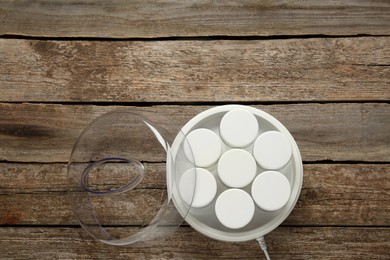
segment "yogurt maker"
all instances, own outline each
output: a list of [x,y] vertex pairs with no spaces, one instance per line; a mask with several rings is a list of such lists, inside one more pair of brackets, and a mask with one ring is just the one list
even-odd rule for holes
[[200,113],[190,120],[182,127],[163,115],[142,110],[131,109],[114,111],[100,116],[87,126],[80,136],[73,149],[69,162],[68,170],[69,198],[76,216],[81,226],[91,235],[102,242],[114,245],[136,245],[140,243],[154,243],[172,233],[185,221],[197,231],[211,238],[224,241],[237,242],[257,239],[262,249],[266,251],[263,237],[282,223],[294,208],[301,190],[303,178],[302,162],[298,146],[290,133],[276,118],[261,110],[253,107],[240,105],[225,105],[211,108]]

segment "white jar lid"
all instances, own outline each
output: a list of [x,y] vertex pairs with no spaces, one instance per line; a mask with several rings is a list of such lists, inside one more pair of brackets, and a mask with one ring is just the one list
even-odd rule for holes
[[221,155],[222,151],[222,144],[220,139],[218,135],[212,131],[208,129],[204,128],[199,128],[189,133],[187,137],[186,136],[187,141],[184,145],[184,152],[188,160],[192,161],[198,167],[208,167],[216,163]]
[[255,208],[254,203],[250,195],[244,191],[240,189],[230,189],[225,191],[218,197],[216,202],[215,209],[216,215],[221,224],[228,228],[233,229],[238,229],[243,227],[247,225],[252,219],[254,215]]
[[292,155],[292,148],[291,144],[289,140],[286,136],[281,133],[277,131],[269,131],[260,135],[256,140],[254,144],[253,151],[253,155],[260,166],[265,169],[273,170],[277,170],[283,168],[289,161]]
[[225,143],[232,147],[236,147],[241,148],[245,147],[249,145],[254,141],[257,136],[259,129],[259,125],[257,120],[255,116],[250,112],[246,110],[242,109],[234,109],[225,114],[222,119],[220,123],[220,134]]
[[[199,208],[204,207],[211,203],[215,196],[217,191],[217,186],[216,181],[212,173],[205,169],[201,168],[196,168],[196,184],[194,193],[190,186],[193,182],[194,177],[193,174],[193,169],[191,169],[186,172],[181,176],[179,184],[179,191],[184,201],[189,205],[191,204],[192,207]],[[192,199],[192,204],[190,203]]]
[[242,188],[250,184],[253,180],[256,174],[257,169],[257,165],[255,160],[252,155],[248,152],[244,150],[240,149],[233,149],[228,151],[222,155],[218,162],[218,175],[222,182],[229,187],[238,188]]
[[285,206],[288,201],[290,197],[291,189],[290,184],[287,178],[282,174],[278,172],[274,171],[267,171],[258,175],[255,179],[252,185],[251,191],[254,202],[255,201],[256,205],[265,210],[270,211],[275,211],[280,209]]

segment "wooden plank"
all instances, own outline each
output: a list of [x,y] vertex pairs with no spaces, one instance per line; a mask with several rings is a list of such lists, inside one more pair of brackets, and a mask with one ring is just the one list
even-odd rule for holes
[[106,41],[102,42],[90,41],[51,41],[0,39],[0,101],[11,102],[132,102],[182,102],[205,101],[231,102],[310,101],[351,101],[390,100],[390,37],[363,37],[359,38],[311,39],[232,41]]
[[[298,144],[304,161],[332,160],[337,161],[369,161],[380,162],[389,160],[390,146],[390,105],[385,103],[338,103],[336,104],[296,104],[256,106],[279,119],[291,132]],[[91,120],[106,112],[121,108],[138,109],[133,107],[79,105],[35,104],[6,104],[2,103],[0,109],[0,160],[19,162],[66,162],[69,158],[73,146],[81,132]],[[154,106],[137,108],[144,111],[154,112],[172,119],[172,132],[177,133],[184,124],[198,113],[211,107],[209,106]],[[161,161],[166,159],[153,148],[146,151],[138,151],[142,156],[141,161]]]
[[304,177],[303,186],[300,197],[296,206],[288,218],[284,223],[286,225],[304,225],[310,223],[321,225],[377,225],[390,226],[390,207],[390,203],[384,200],[384,197],[390,197],[390,165],[386,164],[382,165],[370,165],[358,164],[354,165],[342,164],[328,165],[304,164]]
[[[149,259],[265,259],[256,241],[250,241],[243,243],[229,243],[212,240],[189,228],[180,228],[175,234],[174,234],[152,246],[148,244],[131,247],[119,247],[109,246],[94,240],[79,228],[0,228],[0,255],[4,259],[24,258],[44,259]],[[304,227],[280,227],[266,236],[268,250],[272,259],[388,259],[390,233],[388,228],[338,228],[326,227],[322,228]]]
[[[25,224],[32,225],[78,225],[76,217],[73,213],[67,192],[55,193],[48,193],[0,195],[1,205],[8,205],[0,209],[0,224],[9,225]],[[95,196],[90,198],[90,202],[94,205],[95,212],[99,218],[100,222],[104,225],[144,225],[149,224],[157,213],[159,208],[163,204],[162,198],[165,193],[163,190],[149,189],[138,190],[140,189],[114,196]],[[85,198],[77,194],[75,200]]]
[[[348,225],[352,226],[361,225],[390,226],[390,168],[388,164],[304,164],[304,181],[301,195],[296,207],[283,225]],[[6,205],[0,208],[0,225],[57,225],[73,225],[77,224],[67,200],[66,190],[77,191],[77,186],[67,186],[65,164],[12,164],[2,163],[0,169],[0,205]],[[153,212],[146,212],[142,206],[147,202],[149,206],[157,205],[161,200],[163,190],[151,189],[149,187],[158,186],[163,187],[165,180],[161,176],[164,168],[164,164],[146,164],[148,171],[158,178],[146,178],[140,185],[140,189],[135,190],[128,196],[117,197],[118,201],[114,203],[110,197],[105,200],[97,198],[93,200],[100,218],[105,222],[109,220],[111,225],[140,225],[152,217]],[[132,199],[130,195],[139,196],[139,199]]]
[[[7,194],[24,193],[28,194],[33,193],[56,192],[73,191],[77,191],[79,187],[69,185],[67,178],[67,164],[61,163],[42,164],[40,163],[0,163],[0,194]],[[166,187],[165,174],[165,164],[161,163],[143,163],[145,170],[145,175],[142,182],[136,188],[151,189],[161,189]],[[107,189],[113,186],[109,181],[109,178],[115,178],[118,184],[128,180],[128,176],[123,175],[121,167],[112,166],[107,169],[106,176],[92,174],[89,176],[92,183],[96,183],[100,180],[99,184],[103,185],[107,185]],[[101,177],[101,179],[97,180],[96,177]]]
[[0,18],[2,22],[0,34],[60,37],[103,37],[118,38],[141,37],[192,36],[226,35],[251,36],[324,34],[329,35],[389,34],[390,12],[390,5],[389,1],[373,0],[366,2],[355,0],[334,1],[330,0],[321,1],[277,0],[273,1],[239,0],[219,2],[209,0],[201,1],[186,0],[182,1],[132,0],[134,1],[118,0],[114,2],[85,0],[78,2],[70,2],[57,0],[45,1],[16,1],[7,0],[1,2],[0,11]]

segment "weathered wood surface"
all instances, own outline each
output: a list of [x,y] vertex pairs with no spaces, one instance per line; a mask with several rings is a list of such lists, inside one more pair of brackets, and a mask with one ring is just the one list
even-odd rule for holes
[[390,99],[390,37],[362,37],[360,38],[329,38],[252,41],[235,40],[219,41],[118,41],[111,42],[81,41],[53,41],[0,39],[0,101],[13,102],[180,102],[206,101],[231,102],[233,96],[235,102],[310,101],[360,101],[381,100],[385,101]]
[[[123,247],[112,247],[93,240],[81,228],[0,228],[0,246],[2,259],[16,259],[36,258],[43,259],[265,259],[256,241],[251,241],[243,243],[227,243],[210,239],[189,228],[184,227],[179,229],[175,234],[153,246]],[[385,259],[389,259],[390,246],[389,241],[389,232],[387,228],[363,228],[314,227],[280,227],[266,236],[268,248],[272,259]]]
[[182,1],[133,0],[101,1],[92,1],[72,2],[56,0],[46,1],[19,1],[3,0],[0,6],[0,18],[1,24],[0,35],[18,35],[62,37],[99,37],[118,38],[141,37],[192,36],[208,36],[212,35],[233,36],[305,35],[310,34],[341,35],[351,35],[364,34],[381,35],[390,33],[390,2],[381,0],[374,0],[366,1],[352,0],[334,1],[330,0],[320,1],[278,0],[272,1],[240,0],[217,2],[209,0],[201,1],[186,0]]
[[[302,192],[296,208],[284,223],[284,225],[306,226],[322,226],[326,225],[349,226],[361,225],[386,226],[390,225],[390,168],[388,164],[304,164],[304,180]],[[0,225],[77,225],[76,219],[72,213],[66,192],[68,190],[73,191],[77,190],[78,186],[68,186],[66,176],[66,164],[34,164],[2,163],[0,169],[0,205],[7,205],[0,208]],[[144,212],[140,205],[146,202],[151,206],[160,202],[162,190],[165,184],[164,173],[164,164],[146,164],[146,176],[139,189],[133,192],[140,196],[137,200],[124,196],[119,198],[117,203],[112,203],[111,199],[96,201],[102,203],[104,210],[99,211],[101,219],[105,221],[109,220],[111,225],[140,225],[152,217],[153,212]],[[123,205],[127,206],[128,211],[123,211]]]
[[[172,129],[179,128],[196,114],[215,105],[230,103],[251,104],[275,116],[288,128],[297,141],[304,161],[304,182],[300,198],[295,209],[282,225],[267,236],[267,243],[272,259],[390,259],[390,166],[390,2],[381,0],[304,1],[294,0],[257,1],[253,0],[219,2],[207,0],[162,1],[152,0],[84,1],[74,2],[55,0],[19,1],[3,0],[0,5],[0,258],[5,259],[233,259],[256,259],[264,257],[255,241],[243,243],[224,243],[207,238],[186,225],[168,239],[154,246],[148,244],[133,248],[118,248],[105,245],[94,240],[79,227],[68,203],[67,189],[76,194],[78,188],[67,184],[66,164],[75,141],[87,124],[99,115],[120,108],[134,108],[169,116],[176,122]],[[143,158],[148,171],[143,183],[131,192],[141,195],[137,201],[123,197],[119,204],[108,200],[97,201],[103,208],[99,213],[105,224],[119,225],[114,232],[133,231],[150,219],[154,213],[144,211],[140,204],[158,205],[165,190],[163,157],[156,157],[153,149]],[[97,175],[92,178],[98,188],[112,188],[112,182]],[[112,175],[123,182],[120,170],[114,165]],[[109,211],[118,208],[129,215],[121,216]]]
[[[67,178],[67,164],[63,163],[51,163],[47,164],[37,163],[0,163],[0,195],[7,194],[26,194],[52,192],[77,191],[78,186],[69,186]],[[165,176],[165,164],[161,163],[143,163],[145,170],[145,176],[143,180],[136,188],[147,189],[162,189],[166,187]],[[126,175],[121,174],[121,170],[118,171],[118,167],[113,166],[107,169],[110,171],[103,173],[114,178],[120,183],[128,179]],[[99,175],[90,175],[93,183],[98,181],[94,179]],[[106,184],[109,188],[109,184],[103,182],[100,184]],[[109,178],[105,178],[106,182]]]
[[[324,160],[345,161],[369,161],[380,162],[389,160],[390,148],[390,105],[385,103],[338,103],[334,104],[304,104],[255,106],[273,115],[283,123],[296,139],[304,161],[320,161]],[[92,119],[106,112],[121,108],[117,106],[69,105],[46,104],[1,104],[0,105],[0,160],[20,162],[67,162],[73,146],[81,132]],[[161,106],[141,107],[140,110],[156,112],[171,118],[175,123],[171,128],[180,127],[198,113],[212,106],[174,106]],[[144,156],[141,161],[160,161],[166,159],[157,157],[153,149],[146,151],[140,151]]]

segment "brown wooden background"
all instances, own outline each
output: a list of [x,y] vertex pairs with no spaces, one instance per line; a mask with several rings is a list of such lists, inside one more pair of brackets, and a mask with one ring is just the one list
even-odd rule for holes
[[[184,226],[173,236],[154,247],[120,248],[105,245],[92,239],[79,227],[66,198],[66,165],[72,146],[84,127],[97,116],[120,107],[138,107],[170,116],[182,125],[196,114],[212,106],[230,103],[240,103],[258,107],[274,115],[289,129],[299,145],[304,163],[304,185],[297,207],[282,225],[266,237],[272,259],[390,259],[390,0],[325,0],[321,1],[307,0],[237,0],[227,1],[193,0],[173,1],[143,0],[92,1],[30,0],[19,1],[1,0],[0,5],[0,259],[82,259],[86,258],[97,259],[257,259],[263,256],[256,242],[226,243],[210,239]],[[161,163],[151,161],[149,166],[157,176],[165,168]],[[153,196],[149,189],[141,190],[147,196]],[[120,216],[110,216],[121,224]],[[162,188],[157,180],[153,185]]]

